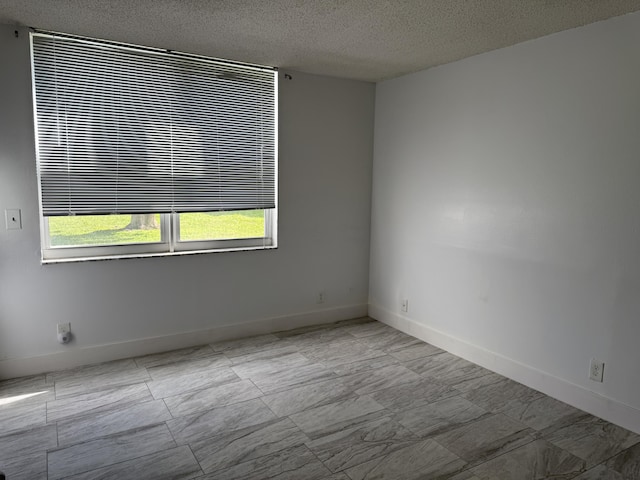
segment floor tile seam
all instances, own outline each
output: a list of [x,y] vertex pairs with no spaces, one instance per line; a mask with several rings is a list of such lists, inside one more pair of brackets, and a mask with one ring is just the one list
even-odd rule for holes
[[[336,376],[332,378],[327,378],[312,380],[308,382],[304,382],[286,387],[280,390],[277,390],[272,392],[264,393],[264,396],[278,395],[293,389],[313,386],[323,382],[327,382],[340,380],[342,377],[353,374],[341,375],[336,374]],[[260,391],[264,391],[263,390],[255,385]],[[250,376],[248,379],[251,380]]]
[[445,427],[444,431],[439,431],[433,432],[426,434],[421,434],[414,429],[400,422],[397,418],[393,418],[394,420],[422,440],[445,434],[449,432],[458,428],[472,424],[478,421],[483,420],[490,417],[495,414],[485,411],[486,412],[477,417],[467,421],[450,425]]
[[[396,353],[403,350],[404,349],[400,349],[398,350],[394,350],[387,354],[391,356],[397,360],[402,364],[417,360],[421,360],[438,354],[442,352],[435,352],[410,359],[411,360],[401,360],[396,357],[393,356],[393,353]],[[412,348],[410,347],[404,347],[407,348]],[[407,368],[409,367],[404,366]]]
[[[171,435],[171,431],[167,424],[168,419],[163,421],[135,427],[120,431],[98,436],[78,442],[62,445],[57,442],[57,446],[53,448],[48,448],[46,452],[51,453],[57,451],[62,450],[100,440],[110,439],[108,438],[116,437],[144,429],[147,429],[159,426],[165,426]],[[172,439],[174,442],[175,446],[178,446],[172,434]],[[57,433],[57,427],[56,429],[56,435]]]
[[[192,454],[194,459],[198,465],[198,466],[200,468],[201,474],[196,478],[200,478],[202,476],[207,475],[207,474],[202,466],[202,465],[195,454],[191,445],[190,444],[186,444],[183,446],[187,446]],[[182,445],[178,445],[177,449],[179,447]]]
[[101,405],[97,407],[101,411],[87,411],[80,413],[70,414],[66,416],[58,418],[47,423],[47,425],[55,424],[78,420],[84,420],[88,418],[97,416],[138,405],[149,402],[156,401],[162,399],[156,399],[150,394],[149,398],[126,401],[122,403]]
[[[239,399],[232,402],[217,403],[212,406],[208,403],[207,405],[187,413],[178,414],[174,414],[171,408],[170,409],[166,403],[166,400],[172,397],[166,397],[158,400],[163,400],[173,420],[174,419],[183,418],[191,415],[203,413],[212,410],[220,408],[231,407],[238,404],[250,401],[251,400],[263,398],[265,395],[256,387],[260,391],[261,395],[253,397],[243,399]],[[200,390],[193,390],[195,391],[184,392],[187,393],[195,393]],[[183,394],[178,394],[178,396]]]
[[399,383],[389,386],[388,385],[380,388],[377,388],[377,387],[373,390],[367,390],[363,392],[362,389],[366,389],[368,387],[364,387],[354,390],[354,392],[358,395],[370,395],[378,392],[384,390],[391,388],[396,388],[405,385],[414,381],[415,381],[415,379],[411,379],[409,380],[404,380]]
[[108,389],[120,388],[133,386],[139,384],[148,382],[153,380],[150,378],[148,379],[138,379],[134,382],[129,382],[110,384],[104,387],[100,386],[93,388],[89,388],[88,390],[84,390],[78,393],[67,394],[60,396],[56,391],[56,396],[55,400],[66,400],[78,396],[88,394],[96,394]]
[[531,440],[525,443],[520,444],[497,455],[487,459],[481,462],[475,463],[472,461],[468,461],[454,453],[448,448],[441,443],[437,441],[437,439],[433,437],[428,438],[432,440],[457,458],[465,462],[465,466],[460,470],[455,473],[458,474],[464,472],[470,471],[475,474],[472,470],[490,461],[494,460],[532,443],[536,441],[536,438],[531,438]]
[[[259,391],[262,395],[255,398],[261,398],[267,395],[251,378],[247,378],[242,380],[243,381],[245,380],[251,383],[251,385]],[[238,403],[240,402],[235,402]]]
[[112,375],[116,375],[129,373],[141,370],[146,370],[146,367],[139,367],[136,365],[135,367],[131,367],[120,370],[114,371],[105,372],[89,373],[81,375],[76,376],[64,377],[53,380],[52,385],[56,387],[58,383],[62,384],[70,382],[75,382],[84,383],[83,380],[90,380],[103,375],[107,376]]
[[[307,444],[307,441],[303,444],[307,449],[316,459],[321,464],[330,472],[330,475],[335,475],[340,473],[344,471],[346,469],[341,469],[337,471],[333,471],[326,463],[321,460],[318,456]],[[309,442],[313,441],[309,439]]]
[[464,399],[478,408],[492,415],[497,415],[501,414],[514,421],[526,428],[533,430],[536,430],[530,427],[519,420],[515,419],[506,413],[502,411],[493,409],[489,409],[472,400],[467,397],[468,392],[462,392],[460,398]]
[[[599,463],[590,468],[594,468],[602,463],[606,468],[614,471],[622,475],[623,473],[610,466],[605,464],[615,457],[632,448],[640,443],[640,439],[632,445],[618,452],[607,457]],[[558,448],[566,452],[566,450],[553,444]],[[577,455],[573,454],[572,455],[577,457]],[[583,461],[588,462],[586,459]],[[567,451],[567,453],[572,453]]]
[[[210,365],[193,368],[186,368],[182,371],[179,371],[170,373],[155,377],[147,369],[147,374],[149,377],[149,379],[143,381],[163,381],[177,377],[179,378],[184,375],[197,374],[208,374],[215,370],[219,370],[226,369],[232,370],[233,365],[230,363],[227,365],[220,365],[212,366]],[[175,365],[181,363],[188,363],[186,362],[179,362],[169,365]],[[162,366],[165,367],[166,365]]]
[[[93,472],[102,468],[113,467],[129,461],[137,460],[144,457],[168,451],[180,447],[180,445],[176,445],[168,449],[160,450],[124,460],[119,461],[105,465],[104,464],[96,468],[79,472],[75,472],[70,475],[66,475],[62,477],[58,477],[58,480],[63,480],[77,475],[86,474]],[[48,480],[49,480],[48,463],[48,457],[47,459],[47,476]]]
[[[187,387],[187,389],[178,393],[172,394],[157,398],[156,399],[153,395],[147,384],[150,393],[154,400],[166,399],[183,395],[192,394],[213,388],[222,387],[245,381],[250,380],[249,378],[241,378],[236,375],[236,377],[228,380],[221,383],[212,384],[206,384],[195,388],[191,388]],[[251,382],[254,386],[253,382]]]
[[[519,449],[527,446],[539,440],[540,439],[534,438],[530,441],[516,447],[506,451],[494,457],[492,457],[478,464],[476,464],[465,469],[465,471],[473,471],[473,469],[477,468],[484,464],[497,459],[506,455],[510,454]],[[584,461],[584,460],[574,455],[572,455],[580,460]],[[583,471],[576,475],[576,476],[585,472]],[[586,469],[586,461],[584,466]]]
[[[204,475],[211,475],[247,462],[254,461],[270,456],[271,456],[289,449],[296,448],[302,446],[306,447],[312,454],[313,452],[307,446],[305,441],[297,444],[283,447],[277,450],[254,457],[248,460],[243,460],[239,462],[213,469],[207,472],[202,466],[202,465],[193,451],[193,443],[203,442],[209,439],[215,438],[222,435],[215,435],[211,437],[203,438],[189,444],[188,445],[194,455],[194,457],[199,464]],[[307,439],[307,441],[310,441],[309,437],[293,422],[295,426]],[[280,421],[284,418],[281,418],[276,421]],[[254,432],[251,432],[246,435],[249,435]]]
[[262,397],[258,397],[257,400],[258,400],[273,414],[276,419],[283,418],[288,418],[288,416],[281,416],[276,413],[264,400],[264,396]]
[[[421,437],[413,432],[409,431],[413,436],[414,438],[401,441],[407,444],[400,448],[394,449],[388,452],[379,454],[373,457],[363,460],[358,463],[347,466],[334,471],[323,461],[316,455],[316,456],[329,470],[334,475],[341,473],[347,474],[345,470],[361,465],[370,461],[384,457],[394,452],[402,450],[422,441],[426,440],[426,438]],[[334,432],[327,435],[312,439],[308,437],[310,441],[305,442],[305,446],[315,454],[315,453],[309,444],[317,441],[327,436],[333,435],[338,432]],[[379,418],[363,422],[368,423],[381,420],[387,417],[393,421],[395,420],[388,415],[384,415]],[[357,425],[352,427],[348,429],[358,429]]]
[[[169,351],[159,353],[127,358],[133,360],[136,365],[140,368],[152,368],[158,366],[163,366],[184,361],[189,361],[200,360],[208,358],[207,356],[200,358],[178,360],[164,364],[145,366],[138,363],[139,360],[145,357],[155,355],[161,355],[165,353],[169,353],[174,350],[167,350]],[[202,347],[206,347],[210,349],[212,356],[218,353],[213,350],[210,344],[203,344],[199,345],[196,345],[182,349],[177,350],[182,350],[192,348],[194,349]]]
[[[532,426],[530,426],[519,418],[517,418],[513,415],[511,415],[507,412],[497,412],[502,413],[511,419],[523,424],[527,425],[530,429],[534,430],[539,439],[543,439],[549,443],[551,443],[546,438],[552,435],[558,431],[571,426],[581,421],[582,415],[577,417],[576,419],[568,423],[560,425],[556,428],[551,428],[555,425],[552,424],[548,426],[541,429],[538,429]],[[589,415],[585,411],[583,415]]]
[[[377,421],[385,417],[387,417],[399,424],[392,416],[392,412],[372,399],[373,402],[382,407],[380,410],[376,410],[365,414],[354,417],[351,420],[363,419],[358,423],[341,429],[340,431],[356,428],[370,422]],[[350,396],[344,399],[333,402],[325,403],[319,405],[315,405],[306,409],[286,416],[309,440],[309,442],[313,442],[327,436],[335,434],[337,432],[328,433],[315,438],[303,431],[301,426],[291,417],[297,415],[299,415],[313,409],[324,407],[348,400],[361,398],[363,395],[357,396]],[[367,420],[364,418],[375,414],[380,416],[373,418]],[[338,423],[343,423],[343,421]]]
[[[207,384],[194,388],[188,388],[185,390],[178,393],[172,395],[160,396],[156,397],[147,383],[150,381],[145,381],[145,384],[151,395],[154,400],[158,400],[176,396],[181,395],[197,392],[211,388],[222,386],[241,381],[246,379],[240,377],[233,372],[236,378],[230,379],[226,381],[212,385],[207,385]],[[163,379],[160,381],[164,381],[168,379]],[[152,382],[156,380],[149,380]]]

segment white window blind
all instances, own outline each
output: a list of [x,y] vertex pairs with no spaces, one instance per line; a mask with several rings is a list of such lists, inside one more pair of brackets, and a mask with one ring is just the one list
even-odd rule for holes
[[275,207],[276,149],[276,77],[274,69],[248,66],[190,56],[37,33],[32,36],[37,142],[42,210],[44,216],[85,214],[156,213],[266,209]]

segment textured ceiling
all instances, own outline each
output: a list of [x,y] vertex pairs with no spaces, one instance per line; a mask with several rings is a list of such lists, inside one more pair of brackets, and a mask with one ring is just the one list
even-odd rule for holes
[[640,10],[640,0],[0,0],[0,23],[18,24],[44,29],[268,65],[306,72],[371,81],[386,79],[619,15]]

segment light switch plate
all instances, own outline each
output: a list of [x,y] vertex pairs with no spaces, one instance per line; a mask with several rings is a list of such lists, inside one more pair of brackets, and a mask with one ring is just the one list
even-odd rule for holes
[[5,209],[6,230],[18,229],[22,229],[21,218],[21,213],[20,209]]

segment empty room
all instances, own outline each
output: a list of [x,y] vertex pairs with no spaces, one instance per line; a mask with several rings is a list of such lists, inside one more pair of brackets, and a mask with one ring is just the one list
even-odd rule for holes
[[640,480],[640,105],[640,0],[406,0],[220,0],[0,0],[0,480],[104,479],[299,480]]

